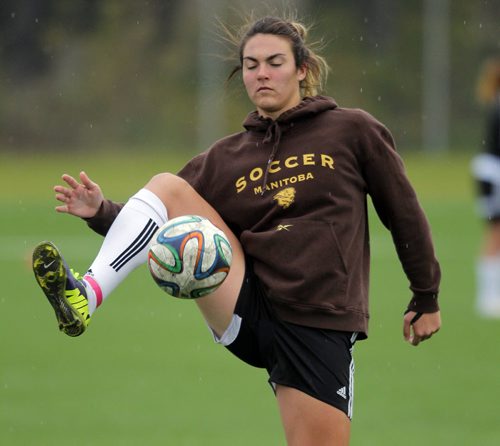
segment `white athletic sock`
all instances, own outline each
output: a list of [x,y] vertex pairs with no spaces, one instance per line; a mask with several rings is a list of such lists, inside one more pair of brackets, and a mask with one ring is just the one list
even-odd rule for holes
[[477,310],[482,316],[489,317],[500,317],[500,256],[495,256],[493,257],[486,257],[480,258],[477,264]]
[[92,313],[113,290],[121,282],[137,267],[146,262],[149,242],[158,228],[168,221],[167,208],[157,195],[146,189],[142,189],[131,197],[120,212],[110,228],[106,236],[99,252],[84,278],[88,285],[93,289],[94,293],[89,293],[89,312]]

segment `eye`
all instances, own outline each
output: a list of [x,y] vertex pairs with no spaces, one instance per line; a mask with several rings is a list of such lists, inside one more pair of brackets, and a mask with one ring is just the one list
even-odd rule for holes
[[246,68],[244,69],[250,70],[254,70],[257,66],[257,64],[253,63],[246,63],[244,67]]
[[282,65],[282,63],[280,62],[273,62],[269,64],[273,67],[278,67]]

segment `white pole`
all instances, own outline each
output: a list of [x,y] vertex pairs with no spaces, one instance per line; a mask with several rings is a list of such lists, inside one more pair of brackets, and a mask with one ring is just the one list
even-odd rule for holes
[[423,135],[423,145],[425,150],[435,152],[442,152],[448,150],[449,122],[449,5],[449,0],[425,0],[423,15]]
[[198,143],[197,152],[201,152],[210,146],[217,139],[221,138],[225,132],[225,127],[223,93],[225,74],[221,56],[224,50],[218,42],[216,24],[216,17],[222,18],[223,6],[226,3],[222,0],[197,0],[195,4],[198,10],[200,28],[198,32],[199,37],[198,46],[198,83],[197,87],[198,93],[197,116],[197,136]]

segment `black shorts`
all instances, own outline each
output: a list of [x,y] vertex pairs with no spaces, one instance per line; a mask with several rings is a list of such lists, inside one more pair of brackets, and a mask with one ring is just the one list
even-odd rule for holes
[[346,413],[350,419],[352,414],[354,379],[354,362],[352,356],[352,350],[356,337],[356,333],[307,327],[286,322],[277,318],[264,292],[260,283],[251,270],[248,270],[236,305],[235,313],[241,317],[241,325],[236,339],[226,348],[243,361],[253,366],[267,369],[269,376],[269,382],[274,389],[277,384],[295,388]]
[[472,158],[471,167],[473,176],[476,182],[477,202],[477,209],[480,215],[487,223],[498,223],[500,220],[500,157],[495,153],[481,153]]
[[476,184],[477,186],[477,192],[480,212],[486,221],[489,223],[500,222],[500,191],[497,185],[487,181],[477,180]]

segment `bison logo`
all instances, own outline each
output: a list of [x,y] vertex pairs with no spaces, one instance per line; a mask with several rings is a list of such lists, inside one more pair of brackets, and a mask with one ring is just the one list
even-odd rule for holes
[[282,190],[276,194],[275,194],[273,198],[278,204],[280,206],[284,209],[286,209],[292,205],[294,201],[296,192],[296,188],[290,187]]

